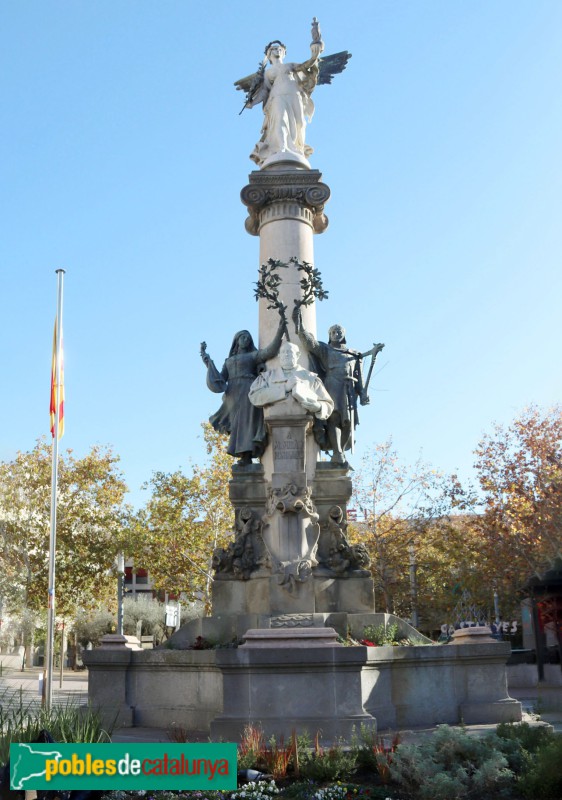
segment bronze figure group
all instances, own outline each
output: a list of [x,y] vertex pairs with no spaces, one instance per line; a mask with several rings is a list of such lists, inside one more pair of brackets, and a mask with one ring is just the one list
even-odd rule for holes
[[[378,342],[365,354],[347,347],[345,329],[337,323],[329,329],[328,342],[319,341],[303,326],[300,307],[296,305],[293,314],[295,331],[303,347],[312,357],[317,375],[334,405],[329,415],[314,415],[313,434],[321,450],[331,454],[331,461],[336,465],[347,465],[346,451],[353,449],[355,428],[358,423],[357,405],[369,404],[368,386],[377,354],[383,349],[384,344]],[[265,363],[279,354],[286,327],[285,316],[281,316],[276,336],[266,348],[257,349],[248,330],[239,331],[235,336],[228,356],[220,373],[206,350],[206,343],[201,344],[201,355],[207,369],[207,386],[214,393],[223,393],[223,401],[218,411],[209,418],[215,430],[229,435],[228,454],[238,458],[241,465],[251,464],[253,459],[263,456],[267,440],[262,404],[257,405],[250,401],[250,391],[257,378],[265,369]],[[363,360],[371,355],[371,363],[366,381],[363,375]]]

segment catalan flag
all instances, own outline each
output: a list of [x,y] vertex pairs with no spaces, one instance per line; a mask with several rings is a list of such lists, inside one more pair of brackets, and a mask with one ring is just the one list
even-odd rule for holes
[[64,370],[63,347],[62,326],[61,325],[60,367],[59,383],[57,387],[57,321],[55,320],[53,343],[51,382],[50,417],[52,438],[55,437],[57,398],[59,403],[59,412],[58,439],[62,437],[64,433]]

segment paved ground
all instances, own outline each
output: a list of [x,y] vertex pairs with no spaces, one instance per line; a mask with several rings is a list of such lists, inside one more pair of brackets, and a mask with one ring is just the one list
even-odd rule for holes
[[[41,697],[39,691],[39,679],[42,674],[41,668],[31,668],[23,671],[12,669],[3,669],[0,678],[0,703],[4,708],[17,706],[21,703],[25,707],[41,705]],[[58,671],[53,681],[53,704],[64,705],[68,703],[87,704],[88,700],[87,673],[85,670],[80,672],[64,671],[62,687],[60,685]]]
[[[522,689],[512,688],[509,695],[522,702],[526,721],[533,722],[539,719],[552,725],[555,731],[562,734],[562,686],[552,687],[543,685],[539,688],[535,687]],[[38,690],[40,668],[32,668],[23,672],[16,670],[4,670],[0,678],[0,706],[19,705],[20,697],[24,707],[29,705],[40,706],[40,698]],[[81,705],[87,704],[87,670],[79,672],[65,671],[61,689],[58,674],[53,684],[53,703],[58,704],[75,703]],[[171,741],[168,731],[153,728],[123,728],[114,731],[112,740],[122,742],[140,742]],[[476,735],[483,735],[494,730],[495,725],[466,726],[468,730]],[[404,740],[415,740],[433,729],[416,729],[409,732],[404,732]],[[192,741],[209,741],[206,733],[192,736]]]

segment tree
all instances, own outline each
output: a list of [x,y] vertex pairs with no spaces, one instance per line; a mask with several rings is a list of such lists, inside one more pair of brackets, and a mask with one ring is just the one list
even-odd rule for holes
[[75,641],[85,648],[90,642],[95,646],[99,645],[103,635],[115,631],[116,623],[116,617],[109,610],[102,608],[92,609],[87,610],[83,609],[78,609],[73,622],[72,631],[75,637]]
[[[126,536],[128,511],[123,501],[127,488],[118,469],[119,458],[108,448],[95,446],[84,458],[75,458],[70,450],[60,455],[57,501],[56,578],[56,612],[62,616],[71,615],[78,606],[87,606],[98,600],[115,587],[115,577],[109,573],[116,555],[123,547]],[[30,452],[19,452],[13,461],[0,463],[0,592],[8,611],[22,609],[39,610],[47,607],[51,481],[51,448],[42,438]]]
[[155,472],[150,480],[143,488],[151,490],[151,495],[145,507],[138,513],[136,521],[136,540],[131,554],[137,563],[148,569],[155,588],[179,595],[183,593],[191,600],[203,600],[209,608],[212,582],[212,558],[214,549],[219,546],[225,546],[231,537],[234,515],[228,496],[228,485],[232,460],[225,452],[226,438],[217,432],[207,423],[202,423],[203,434],[209,459],[204,467],[194,466],[190,476],[178,470],[172,473]]
[[562,410],[560,406],[545,411],[531,405],[507,427],[496,425],[492,433],[484,436],[475,451],[477,458],[475,466],[483,496],[483,513],[472,521],[480,536],[483,560],[487,565],[488,575],[500,593],[504,610],[510,611],[523,586],[532,575],[544,572],[555,558],[562,556]]
[[431,629],[447,602],[451,572],[458,551],[449,521],[449,515],[456,498],[461,494],[461,488],[454,477],[445,477],[419,459],[412,467],[401,463],[390,439],[371,449],[363,460],[363,465],[355,480],[354,499],[363,514],[364,522],[351,527],[353,540],[362,540],[369,550],[378,609],[411,618],[416,625],[422,616],[424,629]]

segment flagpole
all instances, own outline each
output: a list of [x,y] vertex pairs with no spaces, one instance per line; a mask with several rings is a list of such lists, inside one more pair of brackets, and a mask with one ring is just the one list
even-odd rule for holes
[[45,691],[45,707],[50,710],[52,703],[52,689],[55,621],[55,565],[57,509],[58,456],[61,380],[61,343],[63,300],[63,277],[66,270],[56,269],[58,288],[57,298],[56,335],[56,343],[55,347],[56,355],[55,404],[55,421],[52,452],[51,500],[49,554],[48,603],[47,636],[45,652],[45,666],[46,670]]

